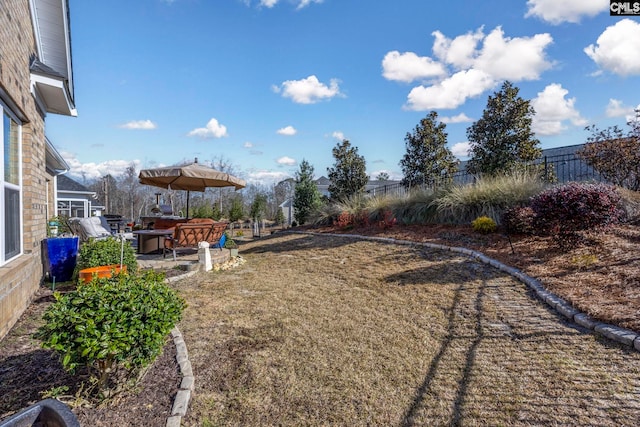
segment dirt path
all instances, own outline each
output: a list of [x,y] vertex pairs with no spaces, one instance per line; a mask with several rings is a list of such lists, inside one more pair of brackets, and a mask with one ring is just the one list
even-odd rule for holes
[[191,304],[182,325],[197,380],[194,400],[185,425],[343,424],[358,425],[571,425],[615,426],[640,424],[640,354],[571,325],[528,292],[525,285],[487,266],[451,253],[332,237],[286,235],[255,241],[242,248],[248,263],[231,273],[178,285]]

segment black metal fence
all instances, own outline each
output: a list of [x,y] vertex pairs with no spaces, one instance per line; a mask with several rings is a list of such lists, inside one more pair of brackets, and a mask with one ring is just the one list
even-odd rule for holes
[[[532,163],[535,165],[542,165],[543,176],[551,177],[556,183],[564,183],[574,181],[584,181],[607,182],[595,170],[574,153],[549,156],[544,156]],[[476,181],[476,176],[463,169],[452,174],[449,178],[419,186],[422,188],[428,188],[432,189],[439,188],[451,182],[458,185],[470,184]],[[374,188],[366,192],[372,195],[400,195],[405,193],[411,189],[397,183]]]

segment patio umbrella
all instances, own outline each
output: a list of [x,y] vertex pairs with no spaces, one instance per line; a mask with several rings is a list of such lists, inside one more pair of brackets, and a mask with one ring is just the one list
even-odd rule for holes
[[233,187],[237,190],[245,187],[246,183],[245,181],[232,175],[222,172],[198,163],[196,158],[194,163],[181,166],[173,166],[141,170],[139,174],[139,183],[174,190],[187,190],[187,204],[186,215],[188,218],[189,200],[190,191],[198,191],[203,192],[206,188],[219,187]]

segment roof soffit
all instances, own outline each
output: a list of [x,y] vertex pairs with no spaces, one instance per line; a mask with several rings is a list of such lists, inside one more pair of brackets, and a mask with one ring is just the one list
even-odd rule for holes
[[74,93],[73,86],[71,45],[68,0],[30,0],[30,4],[37,50],[38,58],[43,64],[65,78],[68,88],[69,96],[73,102]]

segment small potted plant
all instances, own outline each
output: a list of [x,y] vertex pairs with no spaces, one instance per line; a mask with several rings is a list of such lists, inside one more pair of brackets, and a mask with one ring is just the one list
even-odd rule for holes
[[230,252],[231,257],[237,257],[238,255],[238,246],[236,242],[231,238],[228,235],[223,246],[231,251]]

